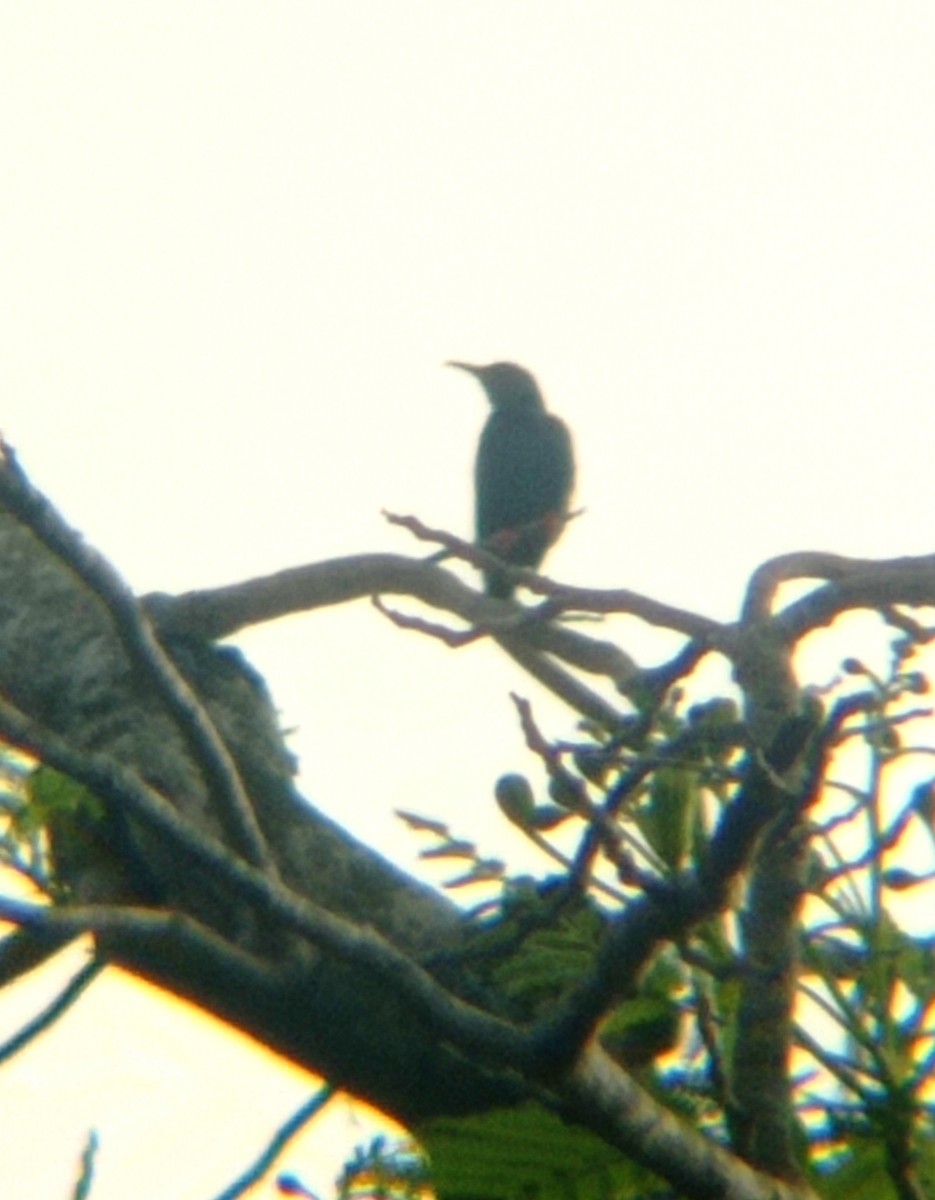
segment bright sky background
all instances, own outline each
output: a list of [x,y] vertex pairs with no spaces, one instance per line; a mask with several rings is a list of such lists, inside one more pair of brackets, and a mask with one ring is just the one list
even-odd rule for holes
[[[931,475],[935,365],[935,7],[927,0],[549,2],[436,0],[33,2],[0,6],[0,426],[33,477],[139,590],[185,591],[357,551],[425,552],[381,520],[383,507],[462,532],[470,530],[470,460],[486,408],[479,388],[441,362],[509,358],[530,367],[577,437],[583,517],[549,562],[554,576],[587,585],[623,585],[726,619],[736,611],[746,576],[765,557],[800,548],[883,557],[932,551],[930,524],[916,504]],[[302,788],[316,803],[405,865],[419,849],[391,814],[400,805],[448,818],[491,851],[511,845],[489,797],[498,773],[527,765],[507,694],[514,687],[535,698],[550,733],[569,732],[572,722],[488,646],[453,652],[394,629],[363,603],[253,631],[240,642],[269,680],[302,761]],[[64,1197],[88,1126],[103,1138],[94,1200],[210,1200],[313,1085],[118,982],[99,984],[67,1022],[0,1075],[5,1195],[41,1200]],[[323,1187],[359,1133],[351,1128],[294,1156],[294,1166]],[[33,992],[0,1003],[0,1037],[36,1004]]]

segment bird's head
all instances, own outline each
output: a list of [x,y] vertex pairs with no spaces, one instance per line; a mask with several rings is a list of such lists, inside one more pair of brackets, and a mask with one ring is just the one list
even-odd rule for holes
[[450,361],[445,364],[465,371],[477,378],[494,408],[514,412],[541,412],[545,409],[543,399],[535,378],[525,369],[511,362],[498,362],[481,366],[458,361]]

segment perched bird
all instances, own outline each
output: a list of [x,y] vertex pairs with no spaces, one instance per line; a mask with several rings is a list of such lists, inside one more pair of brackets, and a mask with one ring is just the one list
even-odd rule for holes
[[[571,439],[566,424],[546,411],[539,387],[530,372],[510,362],[497,362],[483,367],[455,361],[446,364],[472,374],[483,387],[493,409],[481,434],[475,465],[476,519],[476,541],[508,563],[533,568],[540,564],[548,548],[560,536],[566,517],[575,474]],[[516,583],[502,570],[485,571],[486,590],[492,596],[506,598],[512,595]]]

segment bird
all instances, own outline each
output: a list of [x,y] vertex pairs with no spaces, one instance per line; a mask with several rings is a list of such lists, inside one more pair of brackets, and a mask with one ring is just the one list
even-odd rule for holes
[[[496,362],[483,366],[453,360],[445,364],[473,375],[483,387],[492,409],[481,435],[475,461],[475,530],[477,543],[511,565],[537,568],[567,521],[575,471],[572,440],[565,422],[547,411],[539,386],[529,370],[510,362]],[[510,599],[517,583],[508,572],[491,568],[484,571],[486,592],[493,597]]]

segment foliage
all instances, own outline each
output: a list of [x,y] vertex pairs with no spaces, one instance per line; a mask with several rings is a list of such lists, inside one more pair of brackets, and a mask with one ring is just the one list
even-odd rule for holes
[[35,770],[35,763],[11,747],[0,742],[0,865],[28,884],[44,892],[52,886],[52,874],[47,852],[47,841],[45,835],[46,813],[40,813],[39,806],[32,803],[34,796],[31,786],[31,779]]
[[358,1148],[345,1166],[338,1183],[339,1200],[362,1200],[366,1197],[374,1197],[382,1200],[420,1200],[431,1193],[425,1157],[411,1140],[391,1141],[382,1136],[377,1136],[366,1146]]
[[[935,1195],[935,946],[932,854],[935,781],[918,774],[930,755],[930,712],[917,704],[928,688],[911,639],[895,639],[889,671],[879,676],[853,658],[813,702],[822,706],[813,739],[814,796],[809,805],[807,891],[801,935],[793,1096],[800,1132],[800,1161],[824,1197]],[[594,959],[606,918],[700,855],[737,788],[746,734],[730,698],[689,705],[678,693],[639,730],[613,740],[592,729],[586,742],[550,745],[534,738],[549,782],[549,800],[539,801],[526,777],[504,776],[495,789],[502,812],[541,849],[545,832],[554,837],[548,852],[565,865],[565,875],[516,879],[441,822],[401,813],[411,827],[432,840],[423,857],[451,859],[463,864],[451,887],[498,877],[501,895],[476,907],[467,955],[514,1014],[528,1018],[562,1000]],[[618,1006],[600,1029],[605,1048],[641,1077],[661,1101],[725,1141],[730,1137],[730,1071],[746,970],[737,923],[744,901],[740,894],[735,907],[698,926],[690,940],[664,950],[643,974],[638,993]],[[551,1196],[556,1189],[588,1195],[588,1135],[565,1129],[558,1137],[541,1113],[541,1135],[532,1116],[498,1113],[480,1121],[446,1122],[420,1134],[445,1196]],[[604,873],[581,870],[598,810],[615,816],[603,839]],[[644,1174],[614,1176],[611,1171],[600,1194],[635,1200],[652,1187]],[[536,1168],[523,1167],[504,1131],[529,1120],[522,1137]],[[484,1156],[463,1151],[472,1137],[484,1144]],[[558,849],[560,833],[578,852]],[[569,825],[582,830],[569,840]]]

